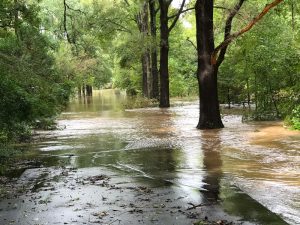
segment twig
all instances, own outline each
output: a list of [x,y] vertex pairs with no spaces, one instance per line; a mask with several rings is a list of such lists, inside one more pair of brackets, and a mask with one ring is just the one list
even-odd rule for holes
[[[182,14],[189,11],[194,10],[195,10],[195,7],[193,7],[185,9],[180,12]],[[176,14],[169,16],[168,19],[171,19],[177,16],[177,14]]]
[[187,37],[186,41],[190,42],[195,49],[196,51],[197,49],[197,47],[194,42],[189,39],[189,37]]
[[183,0],[181,4],[180,8],[173,21],[169,28],[169,32],[171,32],[171,31],[175,26],[183,10],[185,3],[186,0]]
[[208,204],[201,204],[203,203],[196,205],[192,203],[187,203],[193,207],[186,208],[188,209],[186,210],[190,210],[195,209],[199,207],[205,206]]

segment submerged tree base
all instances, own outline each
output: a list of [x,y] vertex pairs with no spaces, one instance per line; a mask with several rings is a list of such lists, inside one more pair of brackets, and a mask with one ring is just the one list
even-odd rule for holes
[[222,122],[221,117],[219,106],[219,104],[205,105],[204,107],[200,100],[200,116],[199,121],[197,127],[199,129],[217,129],[224,128],[224,126]]
[[224,126],[222,122],[223,121],[216,121],[218,122],[214,121],[213,122],[209,121],[206,121],[204,122],[199,122],[196,128],[201,130],[210,129],[219,129],[224,128]]

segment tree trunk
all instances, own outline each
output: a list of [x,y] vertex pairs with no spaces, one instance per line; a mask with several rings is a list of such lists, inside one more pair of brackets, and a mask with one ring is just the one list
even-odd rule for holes
[[255,105],[255,110],[257,110],[258,106],[258,102],[257,97],[258,99],[257,86],[257,76],[255,72],[254,77],[254,91]]
[[90,85],[86,85],[86,95],[88,96],[92,96],[92,86]]
[[293,0],[291,3],[291,7],[292,21],[292,28],[294,32],[295,30],[295,5],[293,4],[295,4]]
[[217,81],[218,67],[217,65],[212,64],[211,59],[212,54],[214,50],[213,18],[213,1],[209,0],[197,0],[195,7],[196,17],[196,28],[198,59],[198,65],[197,76],[199,85],[200,105],[200,117],[199,122],[197,126],[198,129],[206,129],[223,128],[224,126],[221,120],[218,97]]
[[149,97],[148,90],[148,81],[150,70],[149,60],[150,55],[145,52],[142,55],[141,59],[142,65],[142,92],[144,97]]
[[146,43],[143,47],[142,56],[141,54],[142,72],[142,88],[143,96],[145,97],[149,97],[149,80],[151,80],[150,65],[150,50],[147,43],[147,38],[149,35],[149,24],[148,2],[144,1],[142,10],[141,11],[137,16],[137,23],[140,31],[142,35],[143,43]]
[[160,100],[159,107],[163,108],[170,107],[169,96],[169,76],[168,65],[169,43],[169,38],[168,17],[168,4],[165,0],[160,0],[160,33],[161,31],[160,40],[160,92]]
[[251,108],[250,103],[251,99],[250,98],[250,90],[249,83],[249,79],[247,79],[247,98],[248,108],[250,109]]
[[156,23],[155,0],[150,0],[149,2],[150,20],[151,34],[152,40],[151,57],[151,73],[152,77],[151,82],[151,88],[149,92],[151,98],[159,99],[159,93],[158,84],[159,86],[158,80],[157,53],[157,48],[156,35],[157,37],[156,28]]
[[86,95],[86,89],[84,84],[82,87],[82,93],[85,98]]
[[23,40],[22,39],[20,33],[20,27],[19,12],[19,5],[18,0],[14,0],[14,27],[15,34],[18,41],[18,46],[19,44],[19,42]]
[[78,85],[78,97],[81,97],[82,93],[81,85]]
[[231,106],[231,102],[230,93],[230,89],[228,86],[227,91],[227,97],[228,107],[230,110]]

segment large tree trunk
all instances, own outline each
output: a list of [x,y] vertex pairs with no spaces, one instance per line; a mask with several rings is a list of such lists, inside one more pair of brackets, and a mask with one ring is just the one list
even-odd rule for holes
[[223,128],[224,126],[221,120],[218,97],[217,80],[218,69],[217,65],[212,64],[211,59],[212,54],[214,50],[213,18],[213,1],[209,0],[197,0],[195,7],[196,16],[197,40],[198,62],[198,67],[197,76],[199,85],[200,105],[200,117],[199,122],[197,126],[198,129],[206,129]]
[[158,84],[159,86],[158,79],[157,54],[157,50],[156,35],[157,37],[156,28],[156,17],[155,0],[150,0],[149,2],[150,20],[151,34],[153,45],[152,43],[151,54],[151,72],[152,76],[151,83],[151,88],[149,92],[151,98],[159,99],[159,93]]
[[139,29],[142,35],[143,42],[146,43],[144,47],[143,45],[143,50],[141,58],[142,68],[142,88],[143,96],[145,97],[149,97],[149,81],[151,80],[150,65],[150,50],[148,46],[147,47],[147,42],[146,40],[149,35],[149,24],[148,2],[144,1],[143,7],[141,11],[137,17],[137,21]]
[[168,4],[165,0],[160,0],[160,33],[161,31],[160,40],[160,92],[160,102],[159,107],[170,107],[169,96],[169,76],[168,65],[169,43],[169,38],[168,17]]

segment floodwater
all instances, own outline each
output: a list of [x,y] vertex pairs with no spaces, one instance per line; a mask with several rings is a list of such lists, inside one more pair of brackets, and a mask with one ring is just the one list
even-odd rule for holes
[[[98,222],[102,224],[191,224],[197,216],[184,213],[172,215],[171,208],[182,208],[202,204],[208,208],[195,207],[193,212],[217,219],[221,216],[248,224],[300,224],[300,133],[283,128],[281,122],[265,122],[241,123],[241,115],[223,115],[224,129],[203,131],[195,129],[198,119],[198,102],[174,102],[175,106],[169,109],[148,108],[124,110],[122,104],[128,100],[122,92],[114,90],[96,91],[91,99],[75,99],[60,117],[58,123],[60,129],[52,131],[43,131],[39,132],[34,143],[23,146],[25,150],[22,158],[30,160],[35,159],[34,165],[26,169],[14,171],[11,176],[24,186],[31,186],[30,198],[40,199],[39,203],[45,205],[37,206],[26,195],[0,201],[0,224],[61,224],[66,218],[65,224],[90,224],[93,211],[82,206],[89,204],[98,205],[92,201],[101,196],[102,200],[117,195],[112,191],[98,189],[71,182],[83,177],[105,174],[111,177],[111,181],[114,185],[125,185],[126,189],[122,195],[123,204],[140,204],[136,201],[142,201],[126,191],[130,190],[129,186],[142,187],[138,190],[148,190],[155,192],[144,201],[149,203],[142,207],[143,213],[135,208],[127,218],[121,204],[121,197],[116,197],[107,207],[93,210],[109,211],[111,217],[105,221],[107,214],[103,212]],[[73,205],[69,203],[68,208],[63,208],[67,203],[61,199],[73,195]],[[75,214],[85,209],[89,213],[88,221],[84,215]],[[63,217],[54,222],[53,218],[62,212]],[[33,209],[37,212],[30,216],[28,208]],[[66,179],[62,180],[57,179],[62,173]],[[80,187],[75,195],[76,185]],[[113,207],[119,207],[113,212]],[[50,215],[43,212],[50,211]],[[139,213],[144,215],[134,216]],[[147,217],[147,213],[153,215]]]

